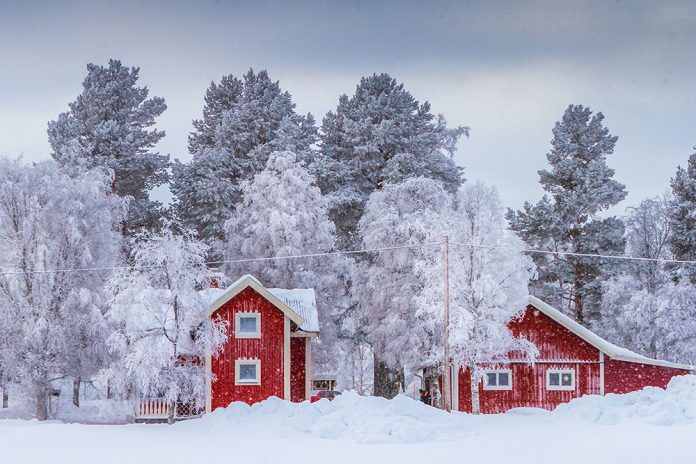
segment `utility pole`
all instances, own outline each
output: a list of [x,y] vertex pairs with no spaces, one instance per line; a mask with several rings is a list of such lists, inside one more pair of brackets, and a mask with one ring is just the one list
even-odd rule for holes
[[444,408],[447,412],[451,412],[451,374],[450,355],[449,332],[450,318],[449,283],[448,246],[448,236],[444,234],[444,364],[443,387],[443,396]]

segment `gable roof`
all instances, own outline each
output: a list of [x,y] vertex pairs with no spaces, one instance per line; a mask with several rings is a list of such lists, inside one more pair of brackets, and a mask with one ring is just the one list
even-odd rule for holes
[[527,303],[537,309],[556,322],[570,331],[583,340],[613,359],[621,361],[651,365],[693,371],[696,367],[689,365],[676,363],[648,358],[625,348],[620,347],[605,340],[577,322],[538,298],[529,295]]
[[305,332],[319,333],[320,329],[316,301],[316,295],[314,289],[290,289],[270,288],[269,291],[291,308],[304,319],[304,323],[299,325],[300,329]]
[[206,289],[206,296],[209,302],[209,306],[206,316],[210,317],[215,311],[243,290],[250,287],[263,296],[281,311],[303,331],[317,333],[319,332],[318,314],[316,307],[316,298],[313,289],[296,289],[292,290],[278,289],[267,289],[254,277],[248,274],[243,276],[225,289]]

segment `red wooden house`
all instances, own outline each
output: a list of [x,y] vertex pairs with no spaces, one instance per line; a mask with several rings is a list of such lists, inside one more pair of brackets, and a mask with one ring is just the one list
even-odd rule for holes
[[250,404],[261,401],[273,396],[297,402],[309,399],[311,388],[311,340],[319,334],[319,324],[314,291],[310,289],[299,289],[291,290],[266,288],[253,276],[245,275],[226,289],[217,289],[218,294],[208,310],[208,317],[225,319],[229,323],[228,338],[219,354],[206,357],[206,367],[214,379],[206,384],[206,410],[211,411],[237,401],[242,401]]
[[[600,395],[631,392],[650,386],[665,388],[672,377],[687,374],[695,369],[691,366],[647,358],[608,342],[554,308],[535,297],[530,296],[524,313],[518,318],[510,322],[509,326],[515,336],[523,336],[535,344],[540,353],[533,365],[517,353],[510,353],[508,362],[483,365],[484,375],[478,386],[480,413],[500,413],[516,407],[534,407],[551,409],[574,398],[589,394]],[[466,412],[472,412],[471,380],[468,369],[459,369],[452,387],[453,409]]]

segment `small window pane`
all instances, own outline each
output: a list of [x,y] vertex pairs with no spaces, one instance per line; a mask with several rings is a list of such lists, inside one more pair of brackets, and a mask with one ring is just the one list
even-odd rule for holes
[[549,385],[552,386],[559,386],[560,384],[560,374],[558,373],[550,373],[549,376]]
[[256,364],[239,364],[239,379],[242,381],[257,381]]
[[239,333],[257,333],[257,317],[241,316],[239,318],[239,330],[238,328]]
[[564,386],[572,386],[572,374],[570,373],[563,373],[561,377],[561,385]]
[[510,385],[509,380],[509,373],[505,372],[500,372],[502,373],[498,373],[498,385],[501,386],[508,386]]
[[497,378],[496,373],[488,373],[486,374],[487,378],[487,385],[492,386],[497,386]]

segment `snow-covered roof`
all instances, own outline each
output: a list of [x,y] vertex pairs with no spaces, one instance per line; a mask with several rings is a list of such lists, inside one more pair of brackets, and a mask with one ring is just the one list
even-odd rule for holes
[[277,307],[293,321],[303,332],[319,333],[319,325],[315,293],[313,289],[267,289],[253,276],[246,274],[225,289],[207,289],[200,292],[209,304],[208,316],[248,286],[253,288]]
[[269,291],[300,315],[304,320],[304,324],[299,326],[302,331],[318,333],[320,331],[317,307],[316,302],[316,297],[314,289],[290,289],[270,288]]
[[540,311],[573,333],[611,358],[616,360],[644,364],[687,370],[692,371],[696,369],[694,366],[653,359],[645,357],[625,348],[620,347],[605,340],[577,322],[538,298],[530,295],[527,303]]

